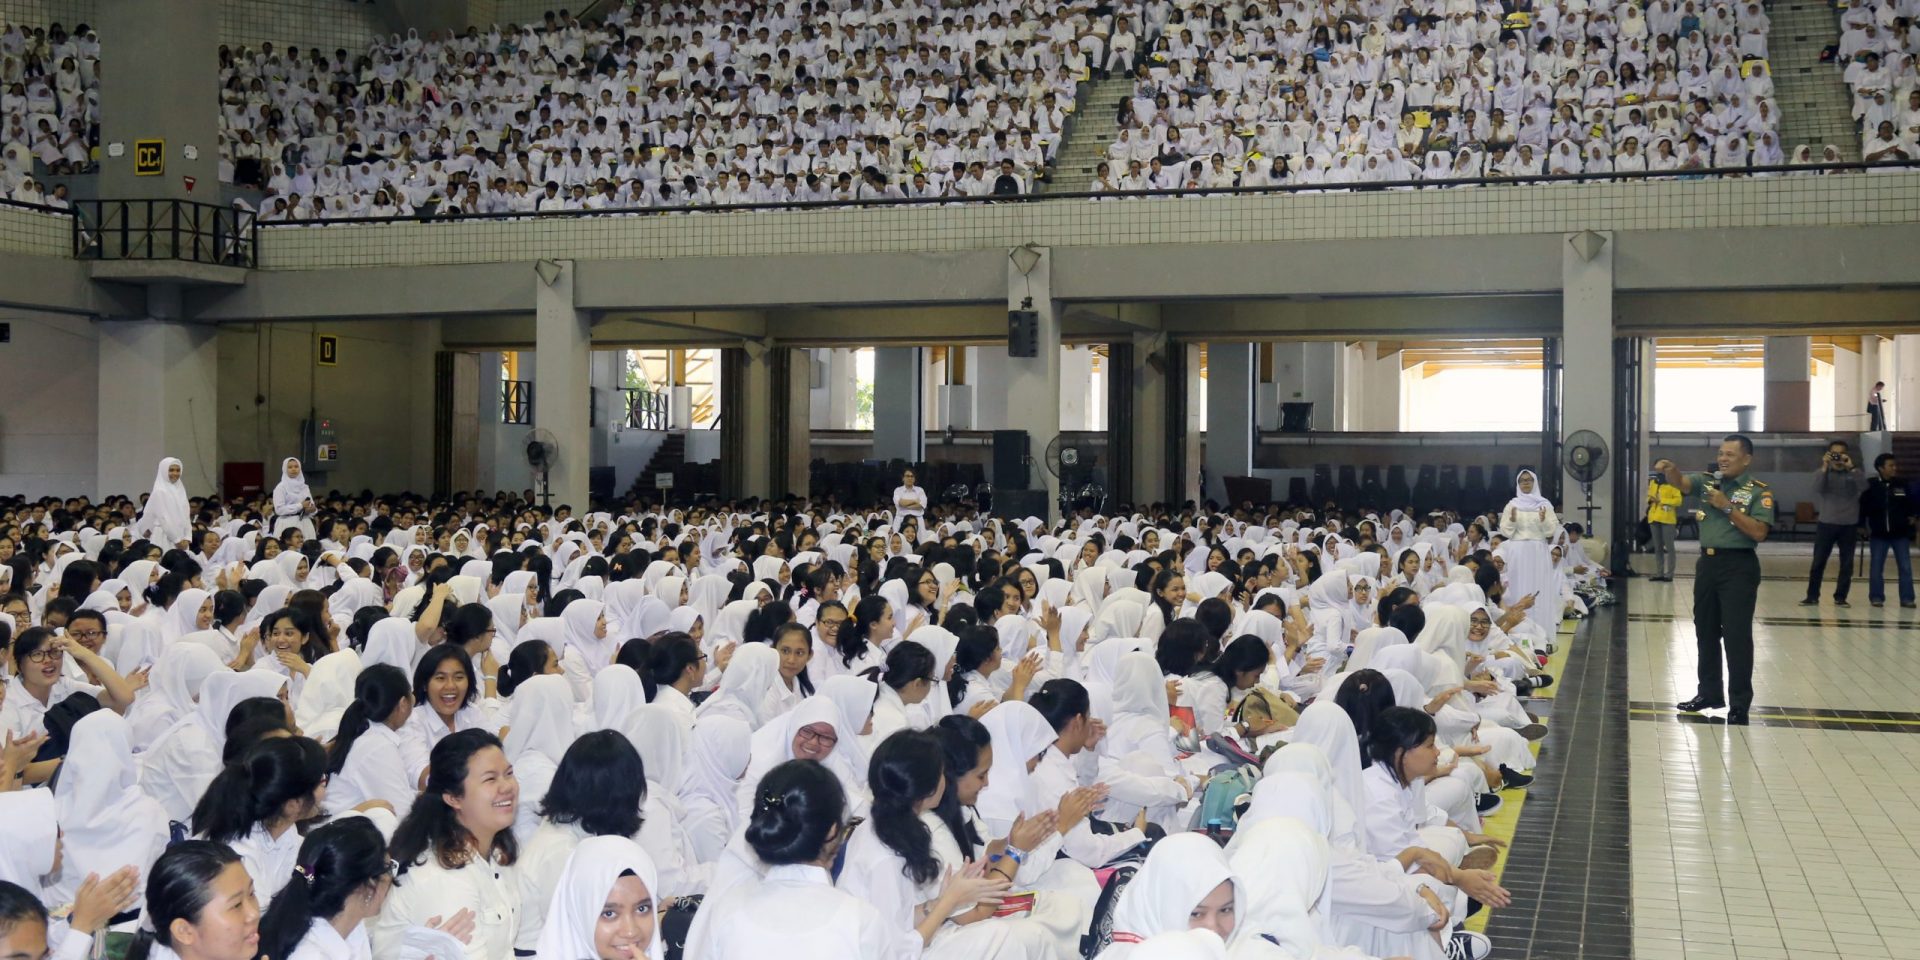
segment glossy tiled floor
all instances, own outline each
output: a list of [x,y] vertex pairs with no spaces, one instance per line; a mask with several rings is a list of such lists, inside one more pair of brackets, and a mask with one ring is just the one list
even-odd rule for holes
[[1633,956],[1642,960],[1920,960],[1920,737],[1920,696],[1920,615],[1894,607],[1872,609],[1857,579],[1851,608],[1798,606],[1805,586],[1787,576],[1771,576],[1762,584],[1756,620],[1755,725],[1739,729],[1715,723],[1676,722],[1668,704],[1693,694],[1695,656],[1690,611],[1692,581],[1684,576],[1673,585],[1633,581],[1625,630],[1631,709],[1629,732]]

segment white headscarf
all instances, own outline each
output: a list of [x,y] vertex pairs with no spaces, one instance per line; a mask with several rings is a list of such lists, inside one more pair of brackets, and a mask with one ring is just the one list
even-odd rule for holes
[[139,789],[139,770],[131,754],[130,729],[127,720],[111,710],[99,710],[81,719],[71,730],[69,754],[85,759],[63,769],[55,799],[55,812],[64,845],[62,869],[54,885],[62,895],[54,902],[64,902],[90,872],[104,876],[124,866],[134,866],[143,878],[168,840],[168,816],[159,803]]
[[508,732],[503,746],[509,762],[515,762],[527,754],[540,754],[557,766],[575,738],[573,718],[574,697],[566,679],[555,674],[532,677],[514,690],[507,722]]
[[[1515,496],[1509,505],[1521,510],[1537,510],[1542,507],[1551,507],[1550,501],[1539,493],[1541,486],[1539,477],[1533,470],[1525,469],[1518,472],[1515,479]],[[1534,480],[1534,492],[1526,493],[1521,491],[1519,481],[1521,476],[1531,476]]]
[[1230,860],[1247,914],[1236,914],[1235,940],[1262,936],[1270,938],[1294,960],[1312,960],[1323,939],[1322,921],[1314,916],[1316,905],[1323,919],[1331,896],[1328,881],[1331,853],[1328,841],[1306,823],[1289,817],[1267,819],[1246,831],[1236,832],[1237,849]]
[[355,697],[354,687],[361,669],[359,654],[349,648],[325,655],[312,665],[295,705],[296,724],[304,735],[325,743],[334,739],[342,714]]
[[158,736],[183,717],[192,712],[206,680],[217,672],[225,671],[226,667],[212,649],[196,642],[169,646],[155,663],[149,677],[149,688],[128,711],[127,721],[135,742],[143,749],[157,740]]
[[[167,457],[159,462],[148,502],[144,506],[135,528],[156,540],[165,548],[172,548],[177,542],[190,538],[192,528],[187,494],[182,481],[168,479],[170,467],[184,467],[179,458]],[[140,584],[139,589],[144,590],[146,585]]]
[[312,498],[311,490],[305,479],[304,471],[300,477],[294,477],[287,474],[288,465],[300,463],[298,458],[288,457],[283,460],[282,469],[283,476],[274,488],[273,499],[276,504],[286,503],[299,504]]
[[[601,601],[582,598],[569,603],[559,614],[565,631],[565,647],[577,650],[590,671],[598,671],[609,667],[618,651],[618,644],[609,628],[605,637],[596,636],[596,625],[606,607]],[[564,656],[565,649],[556,652]]]
[[[1143,939],[1188,928],[1190,912],[1221,883],[1234,879],[1224,851],[1214,840],[1203,834],[1187,832],[1168,836],[1153,847],[1143,866],[1122,892],[1113,915],[1112,929],[1117,938],[1122,933]],[[1243,898],[1235,885],[1235,916],[1240,917]]]
[[598,918],[617,880],[630,873],[642,881],[654,906],[653,936],[644,953],[649,960],[664,960],[665,955],[658,918],[658,873],[652,860],[640,845],[627,837],[595,836],[582,840],[568,860],[549,903],[535,956],[539,960],[580,960],[599,956],[594,939]]
[[1039,711],[1023,701],[998,703],[982,717],[981,721],[992,737],[993,751],[987,786],[980,791],[975,808],[988,821],[1011,823],[1022,815],[1037,813],[1040,803],[1027,763],[1057,740],[1057,733]]
[[685,775],[677,790],[682,802],[707,801],[725,814],[729,833],[737,825],[738,813],[734,802],[740,778],[749,764],[752,732],[743,721],[727,716],[710,716],[696,720]]
[[[1332,778],[1329,783],[1337,800],[1344,803],[1352,819],[1355,849],[1371,850],[1365,817],[1367,798],[1361,775],[1359,742],[1351,718],[1340,706],[1324,698],[1316,701],[1300,714],[1299,720],[1290,732],[1289,748],[1294,744],[1309,744],[1319,748],[1329,764]],[[1336,812],[1336,821],[1345,820]]]

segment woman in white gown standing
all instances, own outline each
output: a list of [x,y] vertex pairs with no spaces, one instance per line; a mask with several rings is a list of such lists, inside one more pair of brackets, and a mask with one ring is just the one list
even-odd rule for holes
[[1507,596],[1510,603],[1531,596],[1533,603],[1527,614],[1529,620],[1539,625],[1550,639],[1557,634],[1562,611],[1554,566],[1550,553],[1550,543],[1562,528],[1550,502],[1538,493],[1538,478],[1532,470],[1521,470],[1516,479],[1516,495],[1501,512],[1500,532],[1507,540],[1505,545]]

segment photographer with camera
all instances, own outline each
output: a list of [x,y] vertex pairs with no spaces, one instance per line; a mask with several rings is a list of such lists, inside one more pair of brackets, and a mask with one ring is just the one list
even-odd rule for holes
[[1830,552],[1838,545],[1840,555],[1839,570],[1833,596],[1836,606],[1846,607],[1852,575],[1856,532],[1859,521],[1859,499],[1863,486],[1862,472],[1850,454],[1848,445],[1843,441],[1836,440],[1830,443],[1815,476],[1814,499],[1818,518],[1812,565],[1803,606],[1817,606],[1823,577]]

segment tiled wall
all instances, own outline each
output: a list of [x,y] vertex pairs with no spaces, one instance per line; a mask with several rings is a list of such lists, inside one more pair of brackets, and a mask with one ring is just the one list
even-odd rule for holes
[[0,253],[66,257],[72,254],[72,221],[70,217],[11,205],[0,205]]
[[[221,39],[225,43],[254,45],[269,40],[280,46],[306,46],[318,44],[329,50],[343,47],[351,51],[363,50],[373,36],[387,33],[385,21],[375,5],[347,0],[227,0],[223,3]],[[79,22],[98,24],[98,0],[0,0],[0,14],[10,24],[23,23],[38,27],[58,21],[70,29]],[[162,4],[169,0],[145,0]]]
[[272,228],[262,231],[262,267],[273,269],[318,269],[411,264],[476,263],[537,257],[599,259],[757,256],[795,253],[936,252],[1000,248],[1030,242],[1053,246],[1439,237],[1484,234],[1556,233],[1572,230],[1633,230],[1920,223],[1920,170],[1879,175],[1805,176],[1731,180],[1506,187],[1357,194],[1283,195],[1101,202],[1070,200],[955,206],[448,222]]

